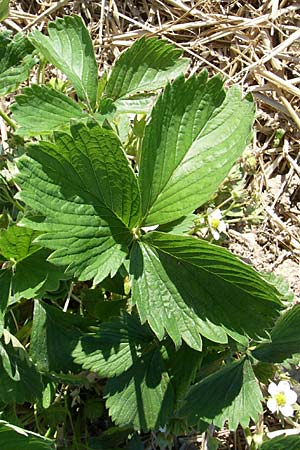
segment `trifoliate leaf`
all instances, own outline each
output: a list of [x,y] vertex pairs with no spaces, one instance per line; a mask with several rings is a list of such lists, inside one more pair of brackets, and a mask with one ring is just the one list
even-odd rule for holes
[[[14,336],[10,335],[7,330],[4,330],[4,334],[5,342],[0,342],[0,377],[1,381],[0,386],[0,401],[6,403],[13,403],[15,402],[21,404],[27,401],[33,401],[42,394],[43,387],[40,375],[35,366],[29,357],[25,349]],[[10,338],[10,342],[6,341]]]
[[282,362],[293,355],[299,353],[300,347],[300,336],[299,332],[300,326],[300,305],[298,304],[291,309],[290,309],[280,317],[271,332],[269,342],[261,343],[253,352],[254,357],[262,361],[274,363]]
[[63,133],[55,133],[54,142],[41,142],[28,148],[30,156],[22,156],[18,163],[20,171],[16,181],[21,185],[22,191],[19,195],[39,216],[22,219],[22,223],[33,229],[41,231],[43,234],[36,239],[38,243],[55,251],[48,259],[56,265],[69,265],[68,269],[82,280],[94,279],[95,284],[106,278],[109,274],[114,275],[125,259],[132,236],[129,229],[135,225],[139,217],[139,193],[135,176],[122,149],[119,141],[114,133],[97,125],[92,125],[88,128],[81,123],[71,127],[71,135]]
[[86,102],[89,108],[93,109],[96,103],[98,83],[98,70],[95,58],[92,40],[86,27],[81,17],[77,16],[65,16],[63,19],[59,18],[54,21],[49,23],[48,30],[48,37],[37,30],[32,31],[29,37],[31,42],[48,61],[58,68],[67,76],[74,87],[80,99]]
[[64,280],[69,278],[68,274],[64,273],[64,268],[59,267],[47,261],[49,255],[49,251],[41,248],[33,242],[38,235],[38,233],[24,227],[13,225],[7,229],[0,231],[0,253],[9,261],[13,264],[12,289],[12,294],[17,301],[22,298],[37,298],[43,295],[47,291],[55,291],[59,286],[60,280]]
[[48,86],[33,85],[29,88],[24,88],[21,95],[15,97],[16,102],[10,107],[13,114],[13,118],[20,127],[17,130],[16,134],[23,136],[31,136],[47,134],[51,134],[55,130],[69,127],[71,121],[77,119],[83,119],[88,117],[86,113],[73,100],[62,93]]
[[39,370],[44,372],[57,371],[55,372],[74,370],[79,368],[73,361],[72,353],[84,331],[88,331],[89,324],[81,316],[64,312],[43,302],[35,301],[31,339],[30,352],[32,358],[36,363]]
[[261,402],[263,398],[258,384],[255,378],[251,365],[247,359],[243,358],[226,366],[215,373],[205,378],[191,388],[185,399],[184,403],[179,412],[179,416],[187,416],[188,424],[195,425],[200,421],[205,422],[208,426],[213,423],[216,427],[222,427],[225,421],[228,421],[228,426],[230,430],[235,430],[240,423],[244,427],[248,426],[250,419],[257,420],[259,415],[263,411]]
[[131,255],[131,272],[133,280],[133,301],[137,306],[142,323],[148,321],[152,329],[160,340],[164,337],[165,331],[170,335],[176,346],[180,346],[182,339],[195,350],[202,350],[201,335],[214,342],[227,343],[227,335],[244,344],[246,335],[253,338],[266,335],[265,330],[273,325],[280,307],[276,289],[267,283],[249,266],[239,260],[225,249],[195,238],[155,232],[144,235],[133,247]]
[[0,95],[3,96],[17,89],[20,83],[24,81],[28,78],[30,70],[36,62],[31,54],[34,49],[25,35],[21,33],[17,33],[12,39],[6,38],[1,42],[0,55]]
[[110,377],[105,390],[107,400],[106,405],[113,420],[119,425],[132,424],[137,430],[146,430],[164,425],[174,406],[173,391],[169,377],[164,366],[160,351],[148,326],[141,326],[136,317],[125,314],[113,322],[102,324],[97,334],[83,337],[74,352],[75,362],[83,364],[83,368],[95,371],[104,377]]
[[163,40],[159,40],[155,38],[143,37],[137,41],[117,59],[113,67],[106,86],[105,92],[105,96],[114,100],[123,99],[127,99],[139,93],[153,91],[165,86],[168,81],[174,79],[185,72],[189,64],[189,60],[185,58],[181,58],[182,51]]
[[198,77],[193,76],[187,80],[180,77],[166,87],[153,108],[150,121],[146,127],[141,151],[140,174],[139,180],[142,199],[143,226],[148,226],[167,223],[186,215],[207,201],[226,176],[232,166],[249,142],[254,115],[253,103],[248,97],[242,100],[240,91],[235,87],[224,93],[222,80],[217,76],[207,81],[207,74],[204,70]]
[[53,441],[42,436],[4,421],[0,420],[0,445],[3,449],[8,450],[54,450],[55,448]]

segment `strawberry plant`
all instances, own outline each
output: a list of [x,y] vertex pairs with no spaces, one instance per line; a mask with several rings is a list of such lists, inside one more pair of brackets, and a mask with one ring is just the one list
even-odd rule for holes
[[[188,234],[182,224],[192,220],[191,213],[209,200],[250,141],[255,110],[251,96],[244,97],[236,86],[225,91],[221,77],[208,78],[207,71],[187,77],[188,62],[179,50],[162,39],[143,37],[121,54],[109,72],[98,79],[98,69],[90,36],[81,18],[74,16],[50,22],[47,35],[37,30],[21,37],[27,56],[20,51],[9,59],[16,38],[3,37],[2,53],[14,75],[21,64],[13,89],[24,80],[23,74],[39,60],[37,83],[24,87],[11,106],[12,117],[2,114],[12,129],[10,142],[15,154],[6,156],[1,178],[2,228],[0,233],[1,277],[0,325],[1,373],[0,399],[3,419],[0,424],[0,441],[3,448],[54,448],[54,437],[59,447],[74,448],[96,448],[87,434],[59,441],[53,414],[61,415],[62,423],[70,422],[74,437],[76,432],[66,408],[58,408],[71,385],[84,399],[84,392],[97,393],[96,404],[80,399],[87,422],[102,415],[105,407],[118,432],[141,439],[132,433],[165,430],[172,434],[187,432],[190,427],[202,432],[210,426],[221,427],[226,423],[232,431],[240,424],[245,428],[263,412],[260,379],[262,362],[269,368],[298,352],[300,311],[298,306],[287,310],[286,296],[277,282],[261,275],[224,248]],[[39,435],[23,431],[15,425],[23,425],[15,405],[34,404]],[[45,80],[45,62],[53,64],[64,75],[64,82],[58,79]]]

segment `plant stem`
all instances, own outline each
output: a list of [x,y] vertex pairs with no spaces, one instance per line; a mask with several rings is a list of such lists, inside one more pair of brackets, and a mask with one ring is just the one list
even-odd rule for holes
[[14,131],[16,130],[16,126],[15,122],[11,120],[7,114],[0,108],[0,115],[6,122]]

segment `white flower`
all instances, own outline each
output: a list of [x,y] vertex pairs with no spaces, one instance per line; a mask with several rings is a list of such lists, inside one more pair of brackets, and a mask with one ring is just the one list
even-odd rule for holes
[[208,222],[210,229],[212,235],[215,240],[219,240],[220,236],[220,233],[222,233],[226,231],[226,224],[224,220],[222,220],[222,214],[220,209],[215,209],[214,211],[211,207],[207,209],[208,217]]
[[280,381],[277,386],[274,382],[271,382],[268,388],[268,392],[270,393],[271,397],[267,402],[267,406],[272,413],[276,412],[280,412],[285,416],[293,416],[294,410],[292,406],[297,400],[297,396],[296,392],[291,389],[288,381]]

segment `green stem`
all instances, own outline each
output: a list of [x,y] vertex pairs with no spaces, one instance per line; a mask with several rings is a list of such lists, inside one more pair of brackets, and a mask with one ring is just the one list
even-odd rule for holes
[[15,122],[11,120],[7,114],[0,108],[0,115],[11,128],[15,131],[17,127]]

